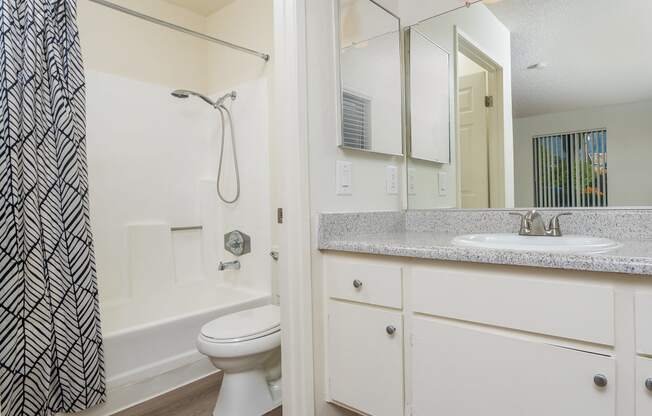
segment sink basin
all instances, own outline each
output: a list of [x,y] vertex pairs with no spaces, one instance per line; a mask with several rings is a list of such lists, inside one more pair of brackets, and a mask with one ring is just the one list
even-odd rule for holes
[[534,236],[521,236],[517,234],[498,233],[496,234],[471,234],[455,237],[452,242],[454,246],[466,247],[496,249],[524,251],[543,252],[575,254],[597,254],[607,252],[618,248],[623,245],[610,239],[596,237],[573,235],[568,235],[560,237]]

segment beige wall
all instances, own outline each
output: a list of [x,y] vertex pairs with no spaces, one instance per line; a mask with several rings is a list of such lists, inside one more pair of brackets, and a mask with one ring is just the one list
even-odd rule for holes
[[[219,11],[206,18],[206,34],[256,50],[271,54],[273,47],[273,0],[240,0],[231,3]],[[254,79],[263,76],[270,76],[273,66],[273,58],[267,63],[261,59],[226,47],[212,44],[207,44],[206,58],[210,69],[207,74],[208,90],[212,92],[220,92],[233,85],[240,83],[244,80]]]
[[[79,1],[78,6],[78,21],[85,68],[170,87],[204,90],[207,84],[207,42],[136,18],[88,1]],[[205,26],[205,18],[186,9],[158,0],[122,0],[117,3],[155,17],[199,31],[203,31]]]
[[[89,1],[79,1],[78,6],[78,18],[85,68],[170,87],[198,90],[210,94],[223,91],[231,86],[263,76],[269,76],[272,70],[271,62],[266,63],[259,58],[148,22],[107,8]],[[117,0],[116,3],[145,14],[255,50],[271,53],[273,46],[273,0],[236,0],[213,14],[206,16],[162,0]]]

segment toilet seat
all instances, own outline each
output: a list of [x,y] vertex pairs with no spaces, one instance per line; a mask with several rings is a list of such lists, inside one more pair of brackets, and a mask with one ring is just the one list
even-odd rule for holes
[[280,308],[275,305],[267,305],[261,307],[245,310],[220,317],[204,325],[201,330],[197,340],[197,347],[199,351],[210,357],[244,357],[254,354],[264,353],[280,346],[281,341]]
[[249,341],[271,335],[280,331],[280,308],[275,305],[266,305],[261,307],[245,310],[220,317],[204,325],[201,329],[200,334],[203,341],[211,343],[237,343]]

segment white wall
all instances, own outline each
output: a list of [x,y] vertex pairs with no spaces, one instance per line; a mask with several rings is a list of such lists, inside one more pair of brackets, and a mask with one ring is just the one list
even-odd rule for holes
[[[451,95],[455,96],[455,30],[503,68],[503,103],[505,182],[505,202],[507,207],[513,206],[513,170],[511,78],[511,63],[510,34],[506,27],[482,4],[476,4],[471,7],[458,9],[419,24],[419,30],[426,35],[451,55]],[[451,124],[451,164],[439,164],[410,160],[409,164],[416,178],[416,195],[410,196],[410,208],[455,207],[457,203],[457,186],[456,161],[457,155],[455,143],[457,136],[457,121]],[[444,172],[448,181],[446,195],[441,195],[437,192],[439,172]],[[456,114],[455,100],[451,100],[451,114]]]
[[[465,5],[465,0],[399,0],[398,8],[402,21],[402,25],[407,26],[413,25],[419,22],[429,18],[463,6]],[[476,2],[480,0],[472,0]]]
[[402,109],[402,103],[401,99],[402,89],[399,32],[386,33],[367,42],[365,47],[349,47],[343,50],[340,57],[342,84],[344,89],[371,101],[371,149],[375,152],[399,155],[403,152],[401,115]]
[[[343,212],[397,210],[402,209],[401,195],[387,195],[385,185],[385,166],[390,165],[399,166],[399,173],[403,170],[403,158],[341,149],[337,145],[338,126],[337,121],[337,103],[339,92],[336,75],[335,58],[335,48],[336,30],[333,19],[334,0],[308,0],[306,10],[307,38],[306,42],[308,82],[308,132],[309,138],[312,239],[313,334],[315,374],[315,408],[317,416],[348,415],[353,414],[325,402],[325,390],[324,311],[325,284],[322,274],[322,256],[316,248],[317,216],[320,212]],[[353,162],[353,194],[349,196],[339,196],[335,194],[335,164],[338,159]],[[420,10],[434,10],[443,11],[441,0],[432,0],[426,5],[420,1],[414,6],[428,6]],[[403,0],[412,19],[422,20],[433,14],[421,15],[410,7],[412,0]],[[381,4],[396,14],[400,13],[398,0],[381,0]],[[402,189],[405,179],[401,177],[400,182]]]
[[[400,195],[387,195],[385,185],[385,166],[390,165],[401,166],[403,158],[367,153],[359,151],[342,149],[337,146],[338,129],[337,118],[337,103],[339,92],[335,62],[335,45],[336,35],[333,17],[333,0],[309,1],[307,15],[308,34],[307,45],[309,94],[308,92],[310,149],[311,195],[314,212],[329,211],[390,210],[401,209]],[[353,188],[352,195],[344,196],[336,196],[335,175],[336,160],[345,160],[353,163]]]
[[[313,231],[312,254],[313,315],[315,371],[315,408],[317,416],[351,414],[325,402],[324,346],[323,321],[323,281],[321,273],[321,255],[316,248],[317,216],[320,212],[400,210],[402,206],[400,195],[387,195],[385,184],[385,166],[390,165],[398,166],[401,173],[403,165],[403,158],[338,148],[337,103],[339,92],[335,59],[337,30],[333,17],[334,0],[308,0],[306,9],[307,39],[308,125],[310,164],[311,219]],[[353,190],[350,196],[336,196],[335,191],[335,168],[337,160],[351,161],[353,165]],[[397,1],[391,1],[389,6],[394,6],[393,11],[397,11]]]
[[[512,117],[511,62],[510,35],[506,27],[482,4],[476,4],[471,7],[458,9],[419,24],[419,30],[425,34],[451,55],[451,85],[453,90],[450,94],[455,94],[454,88],[455,74],[454,64],[455,50],[455,28],[465,38],[491,58],[503,68],[503,97],[504,149],[505,171],[505,203],[507,207],[513,206],[513,192]],[[429,197],[418,196],[422,188],[417,188],[417,196],[410,199],[413,203],[409,208],[454,207],[457,203],[456,145],[451,145],[451,164],[438,164],[410,161],[410,167],[415,169],[419,186],[428,186],[423,188]],[[446,172],[448,193],[442,196],[436,193],[433,184],[438,184],[438,172]],[[457,127],[455,102],[451,100],[451,114],[454,114],[450,139],[453,144],[457,139]]]
[[514,140],[516,207],[530,207],[534,205],[532,155],[532,137],[536,135],[584,130],[598,128],[607,128],[609,206],[631,206],[652,205],[652,182],[650,178],[650,162],[652,158],[652,101],[584,109],[573,111],[522,118],[514,120]]

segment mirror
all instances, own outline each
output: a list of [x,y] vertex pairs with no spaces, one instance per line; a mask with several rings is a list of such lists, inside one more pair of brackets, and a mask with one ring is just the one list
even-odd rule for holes
[[339,94],[341,131],[338,145],[344,148],[394,155],[403,155],[403,147],[401,48],[400,23],[398,18],[371,0],[339,0],[339,55],[341,86]]
[[407,64],[408,81],[410,94],[408,100],[410,119],[409,129],[410,143],[409,155],[415,159],[446,164],[450,163],[450,109],[451,64],[448,52],[439,46],[416,27],[408,31],[407,42],[407,48],[410,58]]
[[[652,206],[652,184],[649,165],[652,154],[652,58],[646,52],[652,39],[652,26],[648,24],[652,11],[652,2],[635,0],[549,0],[537,2],[526,0],[485,0],[424,21],[408,29],[409,102],[410,112],[408,119],[409,149],[407,173],[409,209],[457,208],[566,207],[619,207]],[[417,151],[424,140],[443,144],[450,138],[450,161],[424,156]],[[443,62],[434,62],[433,44],[451,56],[448,77],[442,74]],[[451,109],[448,114],[442,103],[447,90],[451,93]],[[450,121],[450,136],[445,132],[443,118]]]

